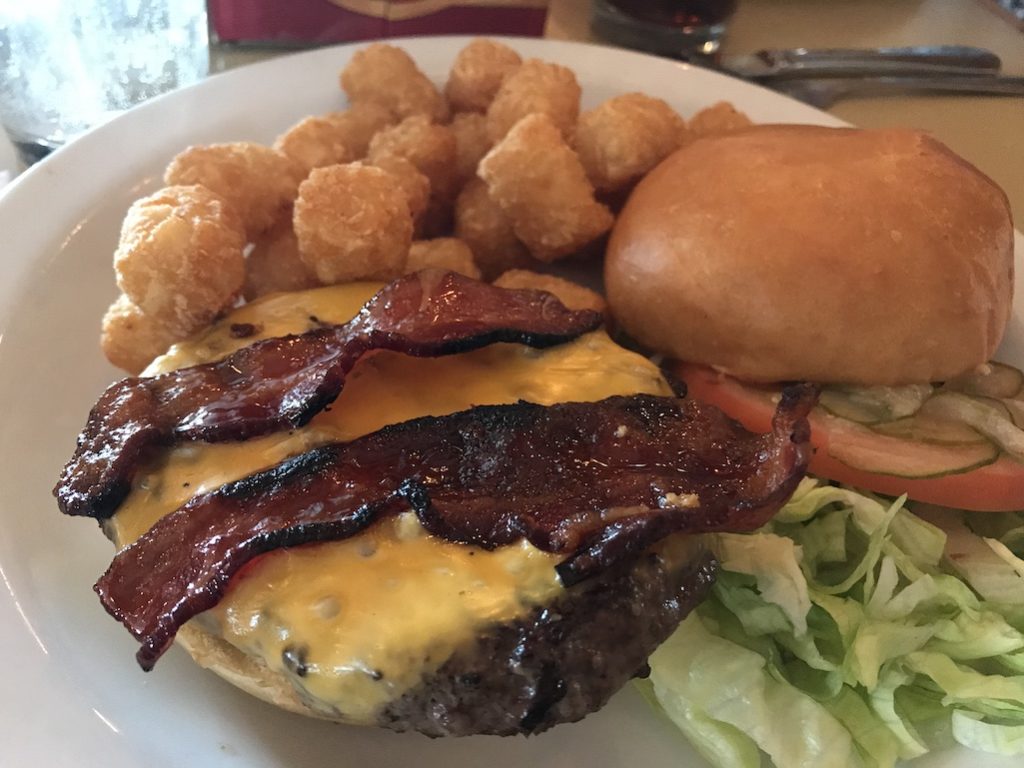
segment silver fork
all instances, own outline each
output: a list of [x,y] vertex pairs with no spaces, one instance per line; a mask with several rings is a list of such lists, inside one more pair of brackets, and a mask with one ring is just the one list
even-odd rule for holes
[[996,76],[979,77],[975,76],[950,77],[946,76],[918,76],[914,77],[831,78],[809,78],[785,80],[775,80],[768,84],[771,88],[818,108],[827,109],[843,98],[887,96],[913,94],[961,94],[1003,96],[1024,96],[1024,77]]
[[706,66],[710,65],[753,81],[765,83],[779,79],[818,77],[884,77],[942,75],[990,76],[998,73],[1001,65],[999,57],[989,50],[966,46],[940,45],[866,49],[808,49],[804,48],[764,50],[745,55],[725,56],[719,61],[698,60],[694,62]]

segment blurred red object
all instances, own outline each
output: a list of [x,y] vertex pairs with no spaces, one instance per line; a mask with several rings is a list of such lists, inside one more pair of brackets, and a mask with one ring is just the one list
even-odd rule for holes
[[426,34],[502,34],[539,36],[543,34],[547,11],[548,0],[208,0],[208,13],[212,30],[219,40],[226,42],[271,43],[296,46]]
[[608,0],[624,13],[643,21],[670,26],[684,28],[723,23],[734,13],[738,4],[738,0]]

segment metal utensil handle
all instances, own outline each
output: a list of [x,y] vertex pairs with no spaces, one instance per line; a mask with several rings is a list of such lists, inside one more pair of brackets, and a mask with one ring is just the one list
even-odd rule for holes
[[769,72],[761,75],[752,75],[751,79],[762,82],[801,78],[831,77],[846,78],[911,76],[916,77],[962,77],[989,78],[997,73],[992,70],[967,66],[959,66],[904,60],[882,60],[870,61],[859,59],[822,59],[803,60],[779,66],[773,66]]
[[797,99],[824,109],[845,98],[854,97],[889,96],[913,93],[1024,96],[1024,77],[1009,77],[993,76],[989,77],[933,78],[909,77],[895,77],[852,79],[823,78],[819,79],[789,79],[773,81],[772,87]]
[[953,93],[1001,95],[1024,95],[1024,77],[994,77],[925,78],[917,77],[884,77],[842,81],[845,95],[887,95],[897,93]]
[[968,46],[940,45],[936,46],[916,46],[869,49],[813,49],[799,48],[787,50],[761,51],[760,55],[769,63],[777,65],[788,64],[808,64],[812,62],[858,62],[866,64],[876,64],[882,62],[899,62],[998,71],[1002,64],[998,56],[989,50]]

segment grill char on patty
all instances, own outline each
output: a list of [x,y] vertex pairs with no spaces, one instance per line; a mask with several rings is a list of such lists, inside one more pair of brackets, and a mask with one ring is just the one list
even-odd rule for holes
[[646,671],[647,657],[673,632],[683,618],[704,599],[714,580],[716,564],[710,554],[695,544],[693,555],[675,565],[656,552],[647,552],[630,562],[622,562],[600,576],[571,588],[556,602],[514,622],[494,626],[449,658],[440,669],[417,687],[390,703],[380,715],[379,725],[397,731],[417,731],[432,737],[484,734],[507,735],[540,733],[559,723],[576,721],[603,707],[610,697],[632,678]]

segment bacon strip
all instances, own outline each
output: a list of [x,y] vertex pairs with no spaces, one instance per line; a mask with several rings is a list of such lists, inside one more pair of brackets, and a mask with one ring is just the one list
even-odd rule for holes
[[350,537],[383,516],[413,509],[429,532],[449,540],[493,548],[525,538],[540,549],[568,555],[557,568],[565,585],[580,581],[638,552],[672,532],[754,529],[766,522],[789,496],[803,474],[809,457],[807,414],[816,396],[804,387],[784,397],[769,435],[753,435],[710,405],[644,395],[545,407],[531,404],[480,407],[443,417],[426,417],[390,427],[348,443],[325,446],[191,500],[117,555],[95,587],[104,605],[143,644],[136,657],[143,669],[150,669],[185,621],[218,603],[231,577],[253,557],[277,548]]
[[306,424],[339,396],[348,373],[367,351],[385,349],[423,357],[453,354],[500,342],[514,342],[540,348],[565,343],[601,325],[600,312],[567,310],[553,295],[541,291],[500,289],[450,272],[427,270],[395,281],[376,294],[350,323],[310,331],[302,335],[264,340],[236,352],[221,361],[147,378],[127,378],[109,387],[93,408],[73,454],[53,491],[64,514],[106,518],[113,514],[130,490],[131,481],[147,448],[187,441],[236,441]]

